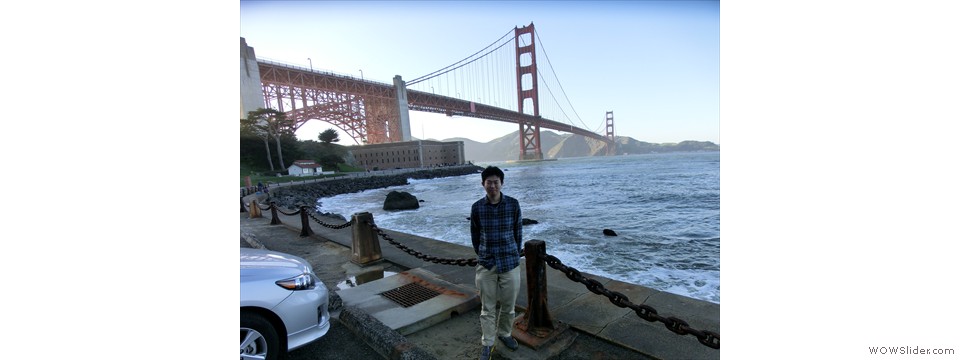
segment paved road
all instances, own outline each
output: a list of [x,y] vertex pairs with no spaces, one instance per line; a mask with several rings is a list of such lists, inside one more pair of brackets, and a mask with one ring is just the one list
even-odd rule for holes
[[380,354],[364,343],[359,337],[354,334],[335,318],[331,319],[331,327],[327,334],[318,340],[295,350],[291,351],[286,358],[289,360],[315,360],[319,359],[330,360],[380,359],[384,358]]

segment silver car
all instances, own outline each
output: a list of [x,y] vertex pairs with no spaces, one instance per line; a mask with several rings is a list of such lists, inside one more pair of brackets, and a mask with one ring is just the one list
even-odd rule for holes
[[287,352],[307,344],[325,335],[330,327],[328,308],[328,291],[314,273],[310,264],[300,257],[279,252],[258,249],[240,248],[240,347],[241,359],[277,359]]

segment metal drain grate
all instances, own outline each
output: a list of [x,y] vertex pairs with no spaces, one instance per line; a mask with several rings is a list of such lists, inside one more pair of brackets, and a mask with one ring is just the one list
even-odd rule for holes
[[400,287],[380,293],[381,295],[400,305],[405,308],[415,305],[440,295],[440,292],[430,289],[416,283],[410,283]]

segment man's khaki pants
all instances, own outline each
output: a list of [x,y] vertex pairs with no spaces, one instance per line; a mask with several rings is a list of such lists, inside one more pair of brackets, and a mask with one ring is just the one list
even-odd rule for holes
[[[520,265],[507,272],[498,274],[495,266],[489,271],[481,265],[476,266],[476,285],[480,293],[482,307],[480,317],[480,324],[482,332],[481,346],[492,346],[497,336],[510,336],[515,315],[515,304],[520,288]],[[497,303],[501,304],[498,312]]]

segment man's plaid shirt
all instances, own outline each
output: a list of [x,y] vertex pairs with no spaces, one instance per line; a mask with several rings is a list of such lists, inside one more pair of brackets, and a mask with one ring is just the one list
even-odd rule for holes
[[497,204],[490,204],[485,196],[473,204],[471,210],[471,231],[473,247],[478,256],[478,262],[487,269],[491,269],[496,265],[496,273],[508,272],[518,266],[521,249],[522,233],[522,220],[519,202],[515,199],[501,193],[501,201]]

